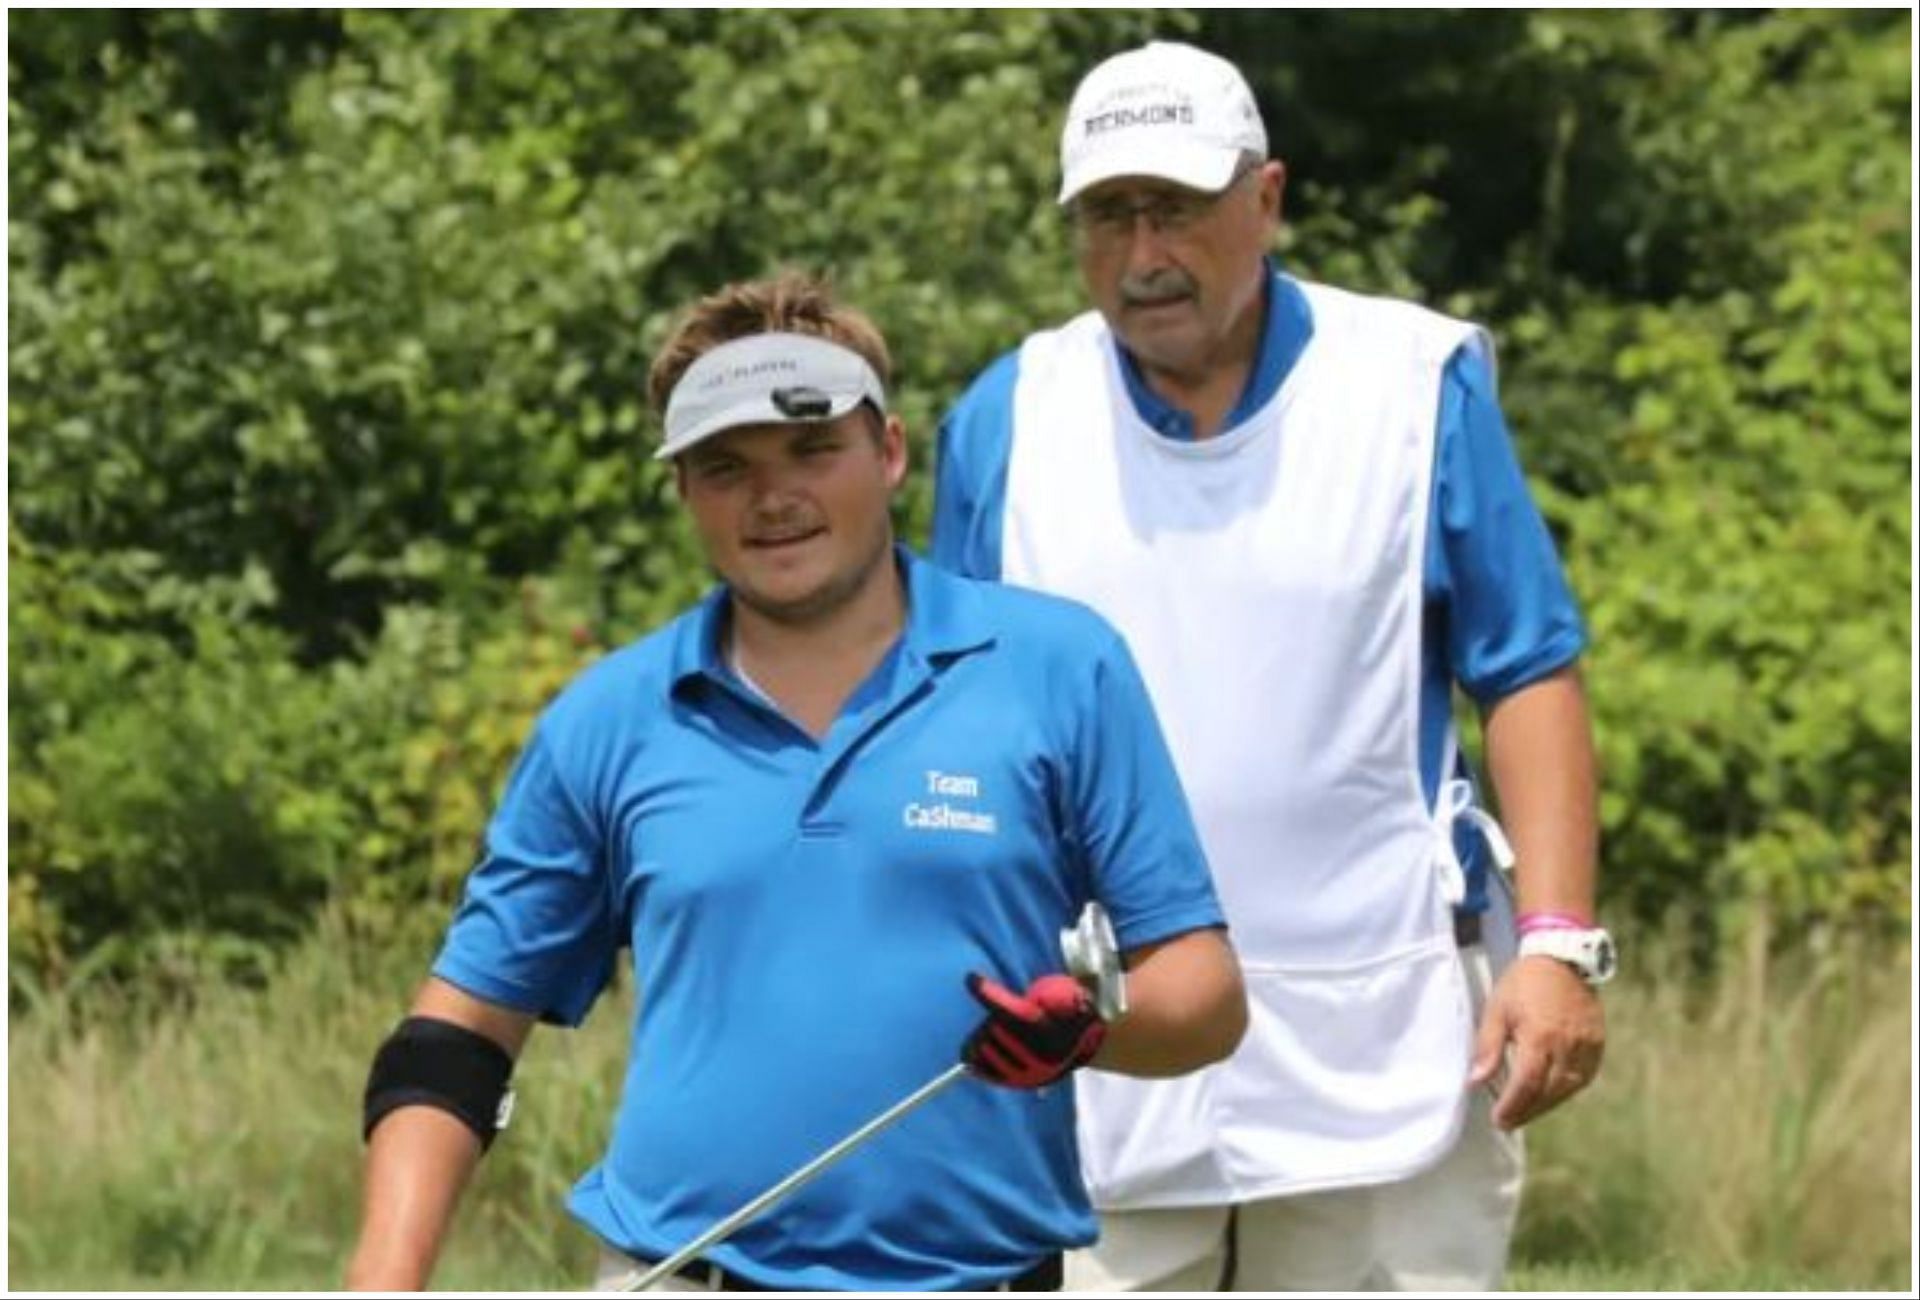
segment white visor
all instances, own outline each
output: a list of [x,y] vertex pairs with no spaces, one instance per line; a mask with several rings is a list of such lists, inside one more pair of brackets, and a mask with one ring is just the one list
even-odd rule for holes
[[732,340],[701,355],[687,370],[670,394],[665,417],[665,439],[654,459],[670,459],[716,433],[742,425],[819,422],[840,417],[865,400],[883,415],[886,410],[884,391],[871,365],[854,351],[820,337],[788,333],[763,333]]

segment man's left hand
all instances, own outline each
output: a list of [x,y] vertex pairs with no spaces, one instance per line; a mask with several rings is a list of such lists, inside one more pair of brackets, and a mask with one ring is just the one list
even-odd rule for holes
[[1029,1089],[1046,1086],[1092,1060],[1107,1033],[1087,990],[1067,974],[1050,974],[1037,979],[1020,995],[989,978],[975,972],[967,977],[967,989],[988,1013],[963,1046],[962,1058],[978,1077],[1002,1086]]
[[1516,958],[1496,984],[1481,1017],[1469,1083],[1479,1087],[1496,1078],[1504,1055],[1510,1068],[1494,1100],[1493,1123],[1502,1130],[1517,1129],[1546,1113],[1588,1085],[1599,1071],[1605,1043],[1604,1018],[1597,993],[1564,963],[1545,955]]

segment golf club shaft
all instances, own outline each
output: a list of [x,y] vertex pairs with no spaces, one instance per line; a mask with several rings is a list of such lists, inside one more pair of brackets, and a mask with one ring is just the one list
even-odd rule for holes
[[704,1251],[774,1204],[783,1199],[875,1135],[968,1074],[965,1064],[957,1064],[880,1114],[722,1220],[675,1253],[655,1265],[625,1290],[641,1291],[673,1273]]

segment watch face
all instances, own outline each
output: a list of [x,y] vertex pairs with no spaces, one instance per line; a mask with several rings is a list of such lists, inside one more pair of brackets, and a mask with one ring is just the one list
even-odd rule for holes
[[1615,945],[1609,933],[1602,930],[1597,932],[1594,955],[1595,959],[1593,977],[1595,983],[1605,982],[1613,977],[1617,968],[1617,953]]
[[1609,932],[1596,928],[1582,931],[1549,931],[1522,936],[1519,951],[1522,955],[1538,955],[1552,957],[1569,965],[1588,985],[1597,986],[1613,978],[1617,968],[1617,951]]

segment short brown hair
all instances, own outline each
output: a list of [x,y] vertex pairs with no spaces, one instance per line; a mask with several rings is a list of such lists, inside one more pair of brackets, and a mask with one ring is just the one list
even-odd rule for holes
[[762,333],[785,332],[821,337],[851,349],[868,362],[884,387],[890,383],[890,357],[882,333],[862,311],[835,302],[831,287],[823,278],[787,269],[765,279],[732,283],[688,307],[655,357],[648,376],[648,397],[655,410],[663,415],[673,389],[698,357],[726,342]]

